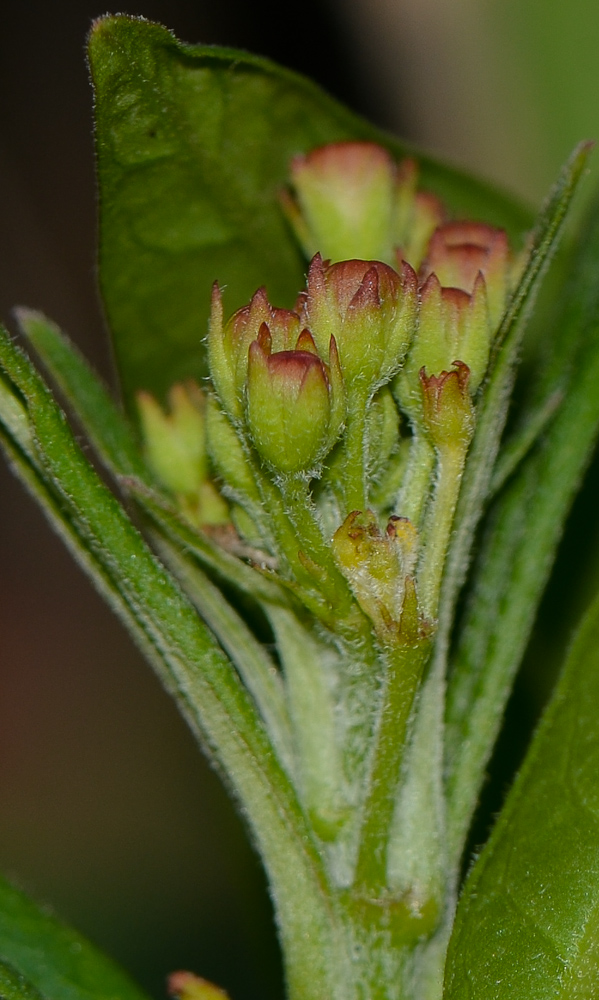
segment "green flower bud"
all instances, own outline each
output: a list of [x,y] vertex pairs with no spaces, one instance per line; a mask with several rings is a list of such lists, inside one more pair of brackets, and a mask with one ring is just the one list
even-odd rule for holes
[[207,459],[205,445],[204,418],[204,400],[200,389],[194,382],[178,384],[171,388],[168,399],[170,412],[164,411],[152,395],[143,391],[138,393],[137,401],[148,464],[162,485],[172,493],[187,496],[195,495],[207,475]]
[[222,297],[217,283],[213,287],[212,304],[208,338],[208,360],[213,383],[225,411],[235,420],[242,420],[245,386],[248,369],[248,353],[250,345],[258,337],[261,327],[267,325],[275,351],[292,350],[300,331],[298,314],[287,310],[274,308],[270,305],[264,288],[258,289],[247,306],[236,311],[227,323],[223,325]]
[[298,156],[292,161],[291,174],[297,202],[289,196],[284,198],[284,206],[308,257],[319,251],[329,258],[336,261],[356,257],[377,259],[390,256],[392,248],[391,232],[394,196],[394,163],[385,149],[372,143],[343,142],[328,145],[314,150],[306,156]]
[[419,373],[423,398],[424,425],[434,446],[440,450],[457,447],[463,450],[470,442],[474,426],[474,410],[468,387],[470,374],[468,366],[459,361],[454,361],[452,371],[443,371],[438,375],[427,375],[423,368]]
[[428,372],[437,373],[450,370],[456,358],[469,368],[468,388],[473,395],[482,381],[488,365],[492,330],[489,317],[485,281],[479,271],[475,279],[472,294],[454,287],[442,288],[436,275],[431,274],[421,291],[419,325],[404,367],[395,382],[394,389],[402,407],[416,425],[422,421],[422,397],[419,373],[423,368]]
[[416,268],[420,266],[429,238],[445,216],[441,203],[432,194],[416,191],[418,168],[414,161],[408,160],[396,165],[387,150],[375,144],[366,142],[339,142],[318,148],[291,161],[291,177],[294,194],[285,191],[282,196],[283,207],[308,258],[319,252],[327,259],[338,261],[354,258],[380,260],[389,264],[406,259]]
[[417,301],[417,281],[415,273],[409,265],[403,264],[401,276],[389,266],[378,261],[349,260],[330,265],[324,262],[317,253],[310,265],[306,292],[299,304],[301,320],[310,329],[321,355],[332,336],[337,340],[341,369],[349,391],[361,390],[361,394],[369,394],[390,379],[400,367],[412,337],[416,321]]
[[311,337],[306,331],[298,342],[313,349],[288,350],[272,353],[268,328],[264,325],[257,340],[250,344],[247,386],[247,422],[254,445],[261,456],[275,472],[287,475],[313,471],[332,447],[342,428],[344,413],[343,389],[334,339],[330,341],[329,366],[325,365],[317,353]]

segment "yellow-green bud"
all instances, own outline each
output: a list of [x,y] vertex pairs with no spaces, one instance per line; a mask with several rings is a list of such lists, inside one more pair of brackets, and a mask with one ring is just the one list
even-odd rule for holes
[[406,581],[413,573],[417,552],[417,533],[410,521],[405,518],[393,517],[389,520],[385,534],[379,528],[375,514],[371,511],[353,511],[345,520],[333,537],[332,546],[337,564],[346,578],[361,608],[372,621],[380,638],[384,638],[392,628],[396,631],[401,619],[406,591]]
[[160,483],[172,493],[187,496],[195,495],[207,475],[207,459],[205,445],[204,416],[204,401],[200,388],[194,383],[176,384],[171,388],[168,399],[170,412],[164,411],[152,395],[143,391],[138,393],[137,398],[147,461]]

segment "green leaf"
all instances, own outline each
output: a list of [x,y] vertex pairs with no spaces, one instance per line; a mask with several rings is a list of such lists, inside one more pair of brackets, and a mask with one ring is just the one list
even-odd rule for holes
[[459,907],[448,956],[445,1000],[475,997],[479,1000],[528,1000],[591,998],[599,995],[599,850],[599,600],[595,601],[579,628],[558,687],[489,842],[469,876]]
[[145,995],[118,966],[96,949],[79,934],[39,907],[24,894],[0,877],[0,1000],[144,1000]]
[[10,966],[0,961],[0,1000],[46,1000],[38,990],[36,990],[28,980]]
[[132,476],[143,481],[152,479],[142,459],[140,449],[132,427],[117,406],[109,391],[78,350],[53,322],[39,312],[21,307],[15,312],[20,329],[34,349],[100,458],[114,476]]
[[295,794],[238,675],[172,577],[154,557],[112,494],[108,491],[78,447],[63,416],[28,360],[11,342],[5,331],[0,331],[0,367],[5,373],[0,382],[0,418],[5,446],[16,471],[33,490],[53,522],[141,645],[195,732],[226,775],[249,822],[270,877],[286,954],[290,989],[311,1000],[327,995],[331,981],[345,976],[330,895],[321,861]]
[[572,264],[571,278],[562,292],[563,310],[556,317],[551,356],[536,393],[543,400],[558,392],[563,400],[556,414],[492,508],[471,584],[470,597],[449,679],[447,718],[447,752],[450,838],[453,852],[458,855],[484,778],[484,771],[496,738],[506,702],[534,620],[535,613],[555,555],[562,528],[595,441],[599,426],[599,288],[596,269],[599,258],[599,202],[589,219]]
[[[278,206],[278,193],[287,180],[291,156],[332,140],[362,139],[380,142],[399,158],[412,151],[345,109],[309,81],[266,60],[233,50],[180,44],[164,27],[120,14],[97,20],[90,36],[89,55],[96,96],[96,134],[100,188],[101,284],[127,403],[137,387],[162,395],[178,379],[206,374],[202,340],[206,332],[211,283],[217,279],[226,287],[226,307],[229,312],[245,303],[258,286],[266,284],[272,302],[290,307],[302,285],[305,263]],[[529,214],[510,199],[475,180],[422,157],[422,184],[445,198],[456,213],[503,225],[516,237],[532,223]]]

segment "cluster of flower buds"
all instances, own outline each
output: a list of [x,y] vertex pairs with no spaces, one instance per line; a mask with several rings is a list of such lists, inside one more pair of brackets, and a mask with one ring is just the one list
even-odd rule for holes
[[[479,222],[449,222],[439,199],[417,189],[418,169],[411,159],[395,164],[387,150],[371,143],[341,142],[293,159],[290,187],[283,196],[283,206],[310,259],[306,284],[293,309],[273,308],[263,287],[225,322],[220,288],[214,285],[208,339],[208,358],[213,391],[205,401],[197,387],[174,387],[167,414],[145,393],[139,402],[149,461],[161,483],[190,507],[195,505],[197,523],[210,523],[229,516],[210,479],[208,454],[232,504],[230,515],[245,538],[276,551],[278,542],[265,529],[268,511],[280,491],[282,519],[291,520],[291,548],[300,520],[314,516],[317,544],[311,527],[283,561],[288,566],[311,566],[344,580],[381,638],[398,632],[406,597],[419,573],[417,530],[402,514],[409,513],[420,531],[433,505],[448,449],[461,457],[450,473],[458,479],[474,429],[475,397],[488,369],[491,347],[510,293],[511,265],[506,233]],[[417,501],[393,512],[398,495],[403,503],[411,488]],[[323,481],[310,500],[307,484],[316,477]],[[411,423],[413,438],[400,429],[402,415]],[[289,506],[295,502],[310,509],[297,517]],[[321,565],[323,544],[328,552],[329,570]],[[385,531],[379,527],[392,512]]]
[[311,262],[306,288],[293,311],[271,307],[263,288],[224,324],[220,289],[214,289],[208,344],[212,381],[223,409],[233,423],[248,432],[251,442],[273,471],[286,475],[314,472],[338,439],[345,421],[347,395],[357,395],[363,406],[376,388],[385,383],[399,370],[414,332],[417,308],[417,278],[410,265],[403,266],[401,275],[385,263],[353,260],[330,265],[317,254]]
[[168,399],[168,410],[164,410],[150,393],[143,391],[138,393],[137,402],[147,461],[157,480],[162,487],[177,498],[182,509],[193,522],[201,526],[224,524],[228,521],[228,507],[211,479],[206,444],[205,419],[206,397],[198,385],[191,380],[171,387]]
[[[487,372],[492,341],[506,304],[509,290],[509,254],[505,232],[483,224],[455,222],[443,225],[436,230],[431,239],[426,259],[420,272],[421,298],[418,329],[405,365],[394,386],[400,405],[415,427],[427,427],[431,411],[427,403],[426,380],[420,376],[440,378],[458,366],[451,383],[474,396]],[[446,392],[437,393],[436,413],[443,413]],[[464,431],[472,422],[471,407],[464,404]],[[455,421],[457,411],[452,406],[448,412],[448,425]]]
[[341,142],[321,147],[294,159],[291,166],[292,191],[284,191],[282,198],[283,207],[308,257],[320,252],[324,258],[336,261],[357,258],[382,261],[392,265],[405,259],[417,270],[422,262],[431,234],[444,219],[444,206],[433,194],[417,190],[418,169],[414,160],[404,160],[398,166],[386,149],[369,142]]

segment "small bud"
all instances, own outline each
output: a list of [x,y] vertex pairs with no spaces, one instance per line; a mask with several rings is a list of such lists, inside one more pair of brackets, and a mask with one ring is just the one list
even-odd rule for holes
[[187,496],[195,495],[207,475],[207,460],[205,446],[204,417],[204,401],[200,388],[194,383],[173,385],[168,396],[170,412],[165,412],[151,394],[142,391],[138,393],[137,400],[148,463],[162,485],[172,493]]
[[369,393],[390,379],[399,368],[409,345],[415,324],[417,305],[416,274],[408,264],[403,265],[401,276],[389,266],[378,261],[349,260],[330,265],[318,253],[312,260],[308,276],[307,291],[301,303],[301,320],[310,329],[321,355],[332,335],[337,343],[342,373],[350,390],[360,387]]
[[453,371],[443,371],[438,375],[427,375],[423,367],[419,374],[423,397],[424,425],[434,445],[440,450],[457,446],[462,448],[470,442],[474,425],[474,411],[468,387],[470,373],[468,367],[460,361],[453,361]]
[[242,418],[244,393],[248,369],[248,352],[251,343],[260,337],[269,339],[270,349],[277,351],[291,350],[299,334],[299,316],[289,310],[273,308],[269,302],[264,288],[258,289],[248,305],[237,310],[227,323],[223,324],[222,300],[220,290],[216,283],[213,288],[212,305],[208,337],[208,355],[210,371],[213,383],[223,406],[231,418],[238,420]]
[[422,397],[418,374],[423,367],[427,372],[438,373],[449,370],[456,358],[469,368],[468,386],[472,395],[476,392],[486,372],[490,353],[491,331],[484,280],[480,272],[475,279],[472,294],[454,287],[442,288],[436,275],[431,273],[421,292],[419,325],[404,368],[396,380],[395,389],[401,406],[414,422],[418,423],[422,417]]
[[167,993],[176,1000],[228,1000],[228,993],[206,980],[186,971],[176,971],[169,976],[167,982]]
[[304,156],[298,156],[292,161],[291,176],[297,202],[288,194],[283,197],[283,206],[309,258],[319,251],[326,257],[336,261],[357,257],[377,259],[390,256],[394,192],[394,167],[392,159],[385,149],[372,143],[340,142],[319,148]]
[[480,223],[466,222],[452,222],[438,227],[431,238],[426,261],[421,274],[422,281],[434,272],[442,286],[458,288],[472,295],[479,273],[483,276],[487,294],[491,327],[493,332],[497,329],[505,309],[509,290],[510,257],[506,231]]
[[417,536],[415,528],[407,519],[394,517],[390,521],[384,534],[380,531],[375,514],[371,511],[354,511],[345,520],[333,537],[332,546],[336,561],[347,580],[360,606],[372,621],[380,638],[387,636],[392,628],[396,631],[400,623],[406,590],[406,580],[413,572],[417,551]]
[[190,520],[201,526],[222,524],[228,521],[227,505],[210,479],[206,446],[205,409],[206,401],[201,389],[192,381],[172,387],[168,397],[170,412],[165,412],[151,394],[139,391],[137,398],[147,461],[162,486],[177,497],[181,509]]
[[395,256],[398,265],[407,260],[417,271],[426,255],[430,239],[435,230],[443,223],[446,214],[441,201],[429,192],[417,190],[418,166],[414,160],[406,159],[397,166],[396,197],[394,230]]
[[317,354],[306,350],[286,350],[270,354],[264,341],[256,340],[250,345],[247,387],[247,420],[254,445],[264,460],[277,472],[289,475],[312,470],[330,450],[342,427],[344,409],[342,387],[334,341],[331,340],[329,354],[330,366],[326,366]]

